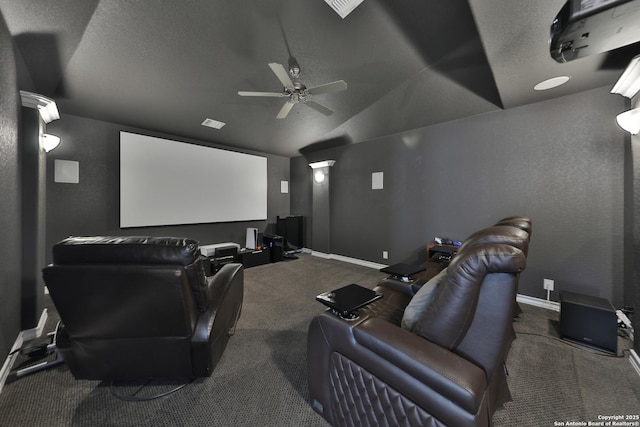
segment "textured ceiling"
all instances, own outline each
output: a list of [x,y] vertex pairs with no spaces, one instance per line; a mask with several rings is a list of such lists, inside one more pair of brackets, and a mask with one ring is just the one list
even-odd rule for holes
[[[353,143],[490,111],[512,107],[613,84],[630,58],[640,52],[639,44],[560,65],[549,56],[549,26],[565,0],[396,0],[366,0],[343,21],[323,0],[247,0],[243,1],[199,0],[180,2],[173,0],[126,1],[122,0],[0,0],[0,9],[18,48],[18,62],[24,71],[20,89],[31,90],[54,98],[63,112],[241,148],[291,156],[333,143]],[[238,97],[238,90],[278,92],[283,88],[267,64],[274,61],[286,66],[293,56],[303,69],[299,80],[309,87],[342,79],[348,83],[348,91],[314,96],[314,100],[336,112],[328,117],[300,103],[284,120],[275,119],[285,99]],[[534,84],[556,75],[569,75],[573,78],[563,87],[543,92],[532,91]],[[228,123],[218,131],[199,125],[207,117]]]

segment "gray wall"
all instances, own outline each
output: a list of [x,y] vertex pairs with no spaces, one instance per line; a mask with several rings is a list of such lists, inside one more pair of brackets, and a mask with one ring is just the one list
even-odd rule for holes
[[291,197],[291,213],[294,215],[302,215],[304,218],[304,237],[303,239],[305,247],[309,248],[313,247],[312,242],[312,237],[313,221],[312,212],[313,208],[312,173],[307,161],[303,156],[291,159],[290,173],[291,179],[290,187]]
[[[310,224],[311,226],[311,233],[314,237],[313,244],[313,250],[327,254],[332,253],[331,248],[331,188],[331,178],[330,167],[324,167],[318,170],[326,176],[322,182],[318,182],[312,178],[312,211]],[[317,172],[314,169],[312,176]]]
[[[627,195],[628,201],[627,205],[628,223],[627,231],[634,239],[627,239],[625,246],[628,251],[625,258],[625,265],[629,266],[625,280],[625,304],[634,307],[634,314],[632,320],[636,338],[640,332],[640,288],[638,285],[640,282],[640,257],[640,135],[631,136],[631,147],[629,155],[632,160],[632,172],[628,188]],[[640,108],[640,94],[635,96],[631,103],[631,107]],[[634,348],[640,356],[640,339],[635,338],[634,343]]]
[[40,146],[40,139],[45,130],[45,125],[37,109],[24,107],[21,110],[21,118],[19,142],[19,158],[21,173],[21,216],[21,301],[21,330],[36,328],[44,306],[44,284],[41,271],[45,266],[46,190],[46,153]]
[[[76,116],[62,114],[61,119],[48,125],[47,131],[61,137],[62,141],[59,147],[49,153],[47,168],[47,262],[51,261],[51,247],[58,241],[70,235],[148,235],[157,236],[170,235],[197,239],[203,244],[225,242],[235,242],[244,246],[247,227],[256,227],[261,232],[275,232],[276,217],[289,215],[289,194],[280,194],[280,180],[289,180],[289,159],[285,157],[255,153],[268,157],[268,221],[218,223],[119,229],[119,132],[122,130],[187,142],[206,144],[201,142],[179,137]],[[55,159],[79,161],[80,179],[78,184],[54,183],[54,163]],[[222,181],[211,185],[225,185]]]
[[[540,298],[547,298],[542,286],[543,278],[555,279],[557,291],[564,289],[604,297],[620,307],[623,300],[624,211],[625,161],[628,139],[615,123],[615,116],[625,109],[624,98],[609,93],[609,87],[504,111],[498,111],[365,142],[312,153],[313,160],[332,159],[337,161],[331,171],[331,253],[385,264],[425,261],[425,245],[438,236],[461,240],[477,229],[491,225],[501,217],[518,214],[530,216],[534,223],[527,269],[521,277],[519,293]],[[308,184],[294,184],[291,205],[299,214],[308,215],[310,211],[303,212],[310,189]],[[292,158],[292,179],[307,182],[311,173],[305,157]],[[384,190],[371,190],[372,172],[384,172]],[[389,260],[382,259],[382,250],[389,251]],[[309,236],[309,245],[312,249],[315,236]],[[557,300],[558,292],[552,292],[552,299]]]
[[2,237],[0,245],[0,355],[4,358],[9,352],[20,330],[21,314],[20,270],[21,266],[19,169],[18,164],[18,130],[20,102],[17,86],[16,66],[12,39],[1,14],[0,15],[0,157],[0,233]]

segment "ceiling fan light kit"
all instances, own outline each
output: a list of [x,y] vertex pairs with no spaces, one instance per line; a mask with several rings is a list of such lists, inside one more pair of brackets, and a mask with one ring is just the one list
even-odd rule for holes
[[362,0],[325,0],[326,3],[330,5],[339,16],[343,19],[348,15],[359,5],[364,1]]
[[300,70],[296,62],[294,61],[295,66],[290,64],[290,69],[288,72],[283,65],[278,63],[268,63],[269,66],[280,82],[283,86],[282,92],[268,92],[238,91],[238,95],[243,96],[266,97],[285,97],[289,98],[281,108],[276,117],[278,119],[285,119],[295,104],[302,103],[319,112],[327,116],[333,114],[332,110],[310,99],[312,95],[324,94],[342,91],[347,89],[347,83],[341,80],[309,88],[297,80]]

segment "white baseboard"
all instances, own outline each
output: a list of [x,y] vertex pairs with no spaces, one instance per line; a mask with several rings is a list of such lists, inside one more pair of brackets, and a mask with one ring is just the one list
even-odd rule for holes
[[631,349],[629,359],[632,366],[635,370],[638,375],[640,375],[640,356],[636,353],[634,349]]
[[326,259],[332,259],[344,262],[346,262],[358,265],[375,269],[379,269],[387,267],[387,265],[372,262],[355,258],[353,258],[336,254],[328,254],[316,251],[311,251],[311,255]]
[[521,303],[535,306],[540,307],[559,312],[560,310],[560,305],[558,302],[546,300],[525,295],[518,294],[516,300]]
[[314,256],[325,259],[331,259],[331,255],[326,253],[311,250],[311,255]]
[[48,310],[45,308],[42,313],[37,326],[31,329],[21,331],[18,335],[0,371],[0,393],[13,366],[14,361],[18,355],[16,351],[23,347],[24,343],[40,337],[43,332],[45,324],[48,318]]
[[[345,256],[334,254],[329,254],[317,251],[307,250],[311,255],[326,259],[333,259],[376,269],[388,267],[388,265],[381,264]],[[518,294],[517,297],[517,301],[526,304],[553,310],[559,312],[560,308],[559,303],[529,296]]]
[[44,327],[48,318],[48,312],[46,307],[41,314],[41,316],[37,325],[35,328],[29,329],[21,332],[23,335],[23,340],[26,342],[40,337],[44,331]]

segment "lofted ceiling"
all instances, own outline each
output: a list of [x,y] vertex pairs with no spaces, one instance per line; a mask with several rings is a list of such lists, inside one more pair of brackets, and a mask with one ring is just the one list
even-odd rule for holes
[[[20,89],[34,91],[55,99],[61,112],[230,146],[291,157],[334,144],[356,143],[379,137],[500,109],[506,109],[615,83],[630,59],[640,52],[640,44],[559,64],[549,56],[549,27],[565,0],[366,0],[343,20],[322,0],[192,0],[188,1],[162,0],[133,1],[117,0],[0,0],[0,10],[16,43],[21,74]],[[300,79],[308,88],[342,79],[349,85],[347,91],[315,95],[312,99],[336,112],[328,117],[305,105],[296,104],[286,119],[275,119],[285,98],[240,97],[238,91],[280,92],[283,87],[267,64],[274,62],[287,66],[293,56],[301,67]],[[567,84],[548,91],[533,91],[533,86],[543,80],[560,75],[572,76]],[[219,130],[201,126],[206,117],[227,123]]]

